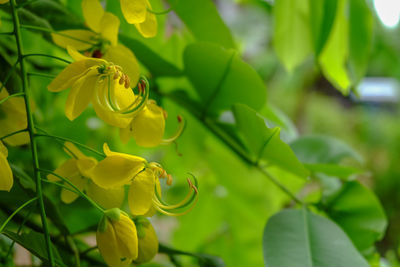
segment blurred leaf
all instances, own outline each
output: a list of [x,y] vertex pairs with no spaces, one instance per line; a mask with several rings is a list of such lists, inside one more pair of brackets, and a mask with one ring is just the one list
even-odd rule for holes
[[20,8],[19,11],[21,22],[24,24],[42,27],[44,28],[53,29],[47,20],[24,8]]
[[151,49],[141,42],[135,39],[133,39],[123,35],[119,35],[119,40],[134,52],[138,60],[143,64],[144,64],[151,74],[157,77],[168,76],[180,76],[183,74],[182,71],[172,64],[164,59],[159,55]]
[[216,256],[205,254],[197,254],[197,255],[199,258],[199,266],[204,267],[226,267],[226,266],[223,260],[220,258]]
[[[2,233],[8,237],[13,240],[17,243],[25,248],[33,254],[42,260],[48,262],[48,258],[47,253],[45,242],[43,234],[33,231],[33,230],[27,233],[23,233],[19,235],[10,231],[6,230]],[[53,254],[55,258],[55,261],[58,266],[67,266],[63,262],[56,248],[52,245]]]
[[233,109],[238,129],[252,155],[255,162],[257,162],[261,159],[265,160],[270,164],[278,166],[287,171],[304,178],[308,176],[308,172],[297,158],[289,146],[282,141],[279,136],[280,129],[276,127],[272,129],[268,128],[263,118],[253,110],[246,106],[241,104],[234,104]]
[[314,46],[314,53],[317,58],[322,50],[329,36],[335,18],[337,7],[337,0],[321,0],[319,1],[309,0],[310,12],[310,21],[311,35],[313,40]]
[[201,41],[217,43],[226,48],[235,48],[234,41],[229,29],[222,20],[212,0],[204,0],[200,1],[196,0],[167,0],[174,7],[174,11],[182,20],[197,40]]
[[225,109],[230,109],[233,104],[239,102],[247,105],[257,110],[261,108],[266,100],[266,89],[263,82],[257,72],[246,63],[242,61],[238,55],[232,50],[226,50],[216,44],[206,43],[197,43],[187,46],[184,55],[185,74],[186,74],[197,91],[202,101],[204,112],[210,112],[213,114]]
[[359,253],[344,232],[334,223],[328,219],[312,213],[304,209],[301,210],[286,210],[282,211],[270,218],[266,226],[263,238],[264,249],[264,259],[266,266],[277,267],[285,266],[296,267],[347,267],[351,266],[364,267],[370,266]]
[[308,136],[304,136],[297,139],[290,144],[293,150],[297,156],[303,163],[312,164],[339,164],[343,159],[348,158],[352,158],[356,160],[360,163],[364,161],[359,154],[346,144],[339,140],[334,138],[320,135],[310,135]]
[[298,66],[310,55],[312,46],[309,27],[309,12],[308,1],[288,0],[275,0],[274,13],[275,17],[274,24],[274,43],[275,49],[279,58],[288,71],[291,71]]
[[370,52],[372,44],[373,20],[372,14],[367,4],[366,0],[349,0],[349,36],[350,58],[350,65],[354,75],[354,82],[358,83],[365,73],[367,68],[369,57]]
[[10,167],[12,168],[13,174],[16,178],[18,178],[20,183],[25,189],[29,189],[35,192],[36,191],[36,187],[35,183],[31,177],[27,174],[26,173],[23,169],[18,166],[14,165],[15,164],[10,163]]
[[334,176],[342,178],[347,178],[352,175],[362,173],[363,171],[359,169],[353,167],[340,165],[332,164],[304,164],[304,166],[312,172],[315,173],[323,173],[327,175]]
[[374,243],[382,238],[387,226],[387,219],[382,207],[378,199],[375,194],[357,181],[351,181],[345,183],[339,193],[326,204],[326,211],[333,220],[340,225],[352,240],[356,247],[361,251],[363,251],[371,247]]
[[348,95],[351,83],[346,66],[349,54],[348,37],[348,27],[349,23],[345,14],[346,0],[339,0],[334,24],[327,42],[318,60],[319,60],[320,66],[324,75],[343,95]]

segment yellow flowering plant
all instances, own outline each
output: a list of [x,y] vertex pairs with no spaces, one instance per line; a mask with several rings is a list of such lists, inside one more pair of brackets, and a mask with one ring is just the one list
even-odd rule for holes
[[10,191],[12,187],[13,183],[13,174],[7,159],[8,154],[8,150],[7,149],[2,142],[1,140],[0,142],[0,190]]

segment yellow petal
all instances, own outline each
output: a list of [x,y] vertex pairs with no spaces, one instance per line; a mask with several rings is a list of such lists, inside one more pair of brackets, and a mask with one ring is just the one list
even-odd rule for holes
[[80,78],[85,74],[88,68],[88,63],[90,62],[84,61],[78,61],[70,64],[55,78],[52,81],[47,87],[49,91],[55,92],[59,92],[68,88],[73,84]]
[[107,143],[104,143],[103,146],[103,150],[107,157],[108,156],[117,156],[125,158],[132,161],[138,161],[144,163],[147,161],[143,158],[136,156],[128,154],[116,152],[111,151]]
[[[76,164],[78,160],[74,159],[68,159],[59,166],[54,172],[60,176],[65,178],[73,176],[77,174],[78,174],[79,171]],[[48,180],[53,181],[59,181],[60,179],[54,175],[50,174],[47,177]]]
[[118,39],[118,32],[120,24],[118,17],[111,13],[107,12],[105,12],[101,19],[100,24],[100,32],[102,37],[107,40],[110,41],[113,46],[117,45]]
[[[66,46],[71,46],[77,49],[78,50],[87,50],[91,48],[94,44],[95,43],[97,34],[93,32],[86,30],[63,30],[65,31],[61,31],[54,33],[51,34],[54,43],[61,47],[66,48],[68,47]],[[71,38],[67,37],[70,36]]]
[[[132,120],[132,117],[124,116],[117,112],[113,111],[109,108],[106,108],[104,103],[100,103],[100,99],[99,101],[96,97],[93,102],[93,106],[97,116],[107,123],[115,127],[124,128],[128,126]],[[122,85],[118,84],[118,80],[114,80],[111,84],[112,88],[110,89],[115,91],[114,98],[116,103],[120,108],[124,108],[133,102],[134,102],[135,98],[133,91],[129,88],[127,89]],[[95,95],[97,97],[104,97],[104,95],[108,95],[108,84],[106,80],[103,80],[99,86]]]
[[112,156],[107,156],[104,160],[100,161],[93,170],[90,177],[97,185],[106,189],[120,187],[127,183],[132,179],[144,168],[144,164],[143,159],[139,158],[136,159],[118,155],[110,155]]
[[3,4],[9,2],[9,0],[0,0],[0,4]]
[[156,36],[158,26],[156,16],[152,13],[147,11],[145,21],[141,23],[136,23],[135,25],[137,29],[142,35],[142,36],[146,38],[150,38]]
[[120,1],[122,12],[124,16],[128,23],[132,24],[139,23],[145,21],[146,13],[148,13],[147,10],[147,5],[146,0],[120,0]]
[[100,22],[104,12],[103,8],[101,4],[98,0],[83,0],[82,3],[82,8],[83,14],[85,21],[89,28],[98,33],[101,31],[101,27]]
[[140,71],[138,62],[135,56],[132,51],[123,45],[119,43],[118,45],[109,47],[107,51],[104,56],[104,59],[122,67],[123,68],[123,72],[129,76],[130,80],[131,87],[133,88],[137,85],[140,75]]
[[147,213],[152,206],[153,202],[152,201],[154,195],[155,185],[155,177],[154,172],[150,169],[146,169],[146,170],[138,174],[131,183],[128,195],[128,201],[131,213],[134,215],[143,215]]
[[130,259],[136,259],[138,255],[138,247],[137,230],[135,225],[131,219],[125,215],[121,213],[120,220],[113,223],[115,231],[118,247],[121,254],[123,256]]
[[[80,190],[82,191],[86,186],[88,179],[84,177],[79,173],[75,174],[75,175],[67,177],[66,178]],[[71,191],[66,189],[62,189],[61,192],[61,199],[64,203],[69,204],[76,200],[79,196],[79,195]],[[65,185],[73,190],[75,190],[71,186],[65,183]]]
[[98,186],[94,183],[90,181],[88,186],[87,188],[87,192],[88,196],[94,200],[97,203],[106,209],[117,208],[121,207],[122,204],[124,199],[125,194],[124,187],[120,187],[113,189],[104,189]]
[[6,147],[5,147],[1,141],[0,142],[0,190],[9,191],[11,190],[13,183],[13,176],[12,171],[9,164],[7,160],[7,156],[8,152]]
[[132,134],[137,144],[144,147],[153,147],[159,145],[163,139],[165,127],[165,120],[163,110],[156,104],[151,102],[132,120],[132,124],[131,126],[132,130]]
[[67,51],[74,61],[84,61],[86,65],[86,68],[88,68],[94,65],[98,65],[108,63],[102,59],[97,58],[93,58],[85,56],[78,52],[75,47],[69,46],[67,46]]
[[[0,136],[4,136],[13,132],[27,128],[27,120],[25,103],[24,98],[20,97],[15,97],[9,99],[5,102],[0,105]],[[8,144],[13,146],[17,146],[29,143],[30,141],[28,132],[23,132],[4,139],[4,142]],[[0,100],[3,99],[9,95],[6,89],[3,89],[0,93]]]
[[91,173],[91,172],[97,164],[97,160],[91,157],[85,157],[77,160],[77,166],[81,174],[86,177],[90,177]]
[[159,243],[158,242],[157,236],[153,227],[150,223],[146,225],[142,225],[145,235],[143,238],[139,238],[138,241],[139,241],[138,248],[138,257],[135,261],[135,263],[143,263],[151,261],[155,256],[158,252]]
[[81,114],[91,101],[93,97],[94,91],[96,87],[98,78],[98,73],[96,69],[92,69],[89,73],[84,76],[78,79],[72,86],[72,88],[69,94],[66,102],[65,113],[68,119],[73,120]]

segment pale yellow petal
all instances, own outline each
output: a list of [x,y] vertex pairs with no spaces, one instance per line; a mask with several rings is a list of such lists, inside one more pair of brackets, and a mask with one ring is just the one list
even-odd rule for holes
[[131,128],[132,130],[132,134],[137,144],[144,147],[153,147],[159,145],[162,141],[164,135],[165,125],[165,120],[163,110],[158,106],[154,103],[150,103],[132,120],[132,124]]
[[142,35],[142,36],[146,38],[150,38],[156,36],[158,26],[156,17],[153,13],[149,12],[147,12],[145,21],[141,23],[136,23],[135,25],[137,29]]
[[120,208],[122,204],[124,199],[125,193],[124,187],[120,187],[113,189],[104,189],[98,186],[94,183],[90,181],[86,191],[89,197],[93,199],[93,200],[104,208],[107,209],[116,208]]
[[[95,98],[92,103],[95,111],[98,117],[107,123],[111,125],[116,127],[123,128],[128,126],[132,120],[132,117],[123,115],[115,111],[111,110],[111,107],[106,107],[106,104],[104,104],[104,100],[99,100],[99,98],[103,98],[108,96],[108,83],[104,80],[99,86],[95,94]],[[133,91],[129,88],[127,89],[122,85],[118,84],[118,80],[111,81],[111,86],[110,90],[114,90],[114,96],[115,104],[121,108],[127,107],[130,103],[134,102],[135,98]]]
[[136,161],[144,163],[147,161],[145,159],[140,157],[128,154],[116,152],[111,151],[106,143],[103,144],[103,149],[104,153],[108,156],[118,156],[124,158],[128,159],[126,160]]
[[103,7],[102,7],[101,3],[97,0],[83,0],[82,3],[82,8],[83,14],[85,21],[89,28],[98,33],[101,31],[101,24],[100,26],[101,19],[104,13]]
[[145,21],[147,10],[147,5],[146,0],[120,0],[121,8],[123,14],[127,22],[131,24],[140,23]]
[[118,155],[112,155],[107,157],[98,163],[91,173],[91,179],[99,186],[107,189],[114,188],[122,186],[126,184],[136,176],[144,167],[144,163],[140,158],[136,159],[126,157]]
[[47,87],[49,91],[55,92],[59,92],[69,88],[70,87],[81,77],[85,74],[88,68],[88,63],[90,62],[82,61],[78,61],[70,64],[60,73],[52,81]]
[[79,116],[89,104],[93,97],[94,91],[96,87],[98,78],[98,74],[96,69],[93,69],[86,75],[77,80],[72,86],[71,90],[68,96],[65,108],[65,113],[68,119],[73,120]]
[[[27,128],[27,120],[25,102],[23,97],[15,97],[9,99],[5,102],[0,105],[0,136],[4,136],[13,132]],[[29,143],[30,141],[28,132],[24,132],[12,136],[5,139],[3,141],[8,144],[13,146],[17,146]],[[3,99],[9,95],[6,89],[3,89],[0,93],[0,100]]]
[[95,158],[89,157],[85,157],[77,160],[77,166],[81,174],[86,177],[90,177],[91,173],[91,172],[97,164],[97,160]]
[[132,51],[123,45],[119,44],[116,46],[111,46],[107,51],[104,56],[106,60],[122,67],[124,73],[129,76],[130,82],[132,88],[136,87],[139,80],[140,74],[140,70],[138,62],[135,56]]
[[151,169],[147,169],[137,175],[132,182],[130,186],[128,197],[128,201],[131,213],[134,215],[143,215],[147,213],[152,206],[153,202],[152,201],[154,195],[155,187],[155,180],[156,178],[153,171]]
[[127,258],[132,259],[136,259],[138,255],[138,247],[137,230],[135,225],[131,219],[121,213],[120,220],[114,223],[114,228],[115,230],[118,247],[121,255]]
[[[54,172],[56,174],[57,174],[62,177],[67,178],[75,175],[78,174],[79,171],[76,164],[77,163],[76,159],[68,159],[59,166]],[[60,181],[60,180],[57,176],[50,174],[47,177],[48,180],[53,181]]]
[[10,191],[13,185],[13,176],[12,171],[8,162],[7,157],[8,152],[6,147],[5,147],[1,141],[0,142],[0,190],[5,191]]
[[78,50],[87,50],[91,48],[95,43],[97,34],[93,32],[86,30],[63,30],[65,31],[61,31],[53,33],[51,35],[54,43],[61,47],[66,48],[68,47],[66,46],[71,46],[77,49]]
[[105,12],[101,19],[100,26],[100,32],[102,37],[107,40],[110,41],[112,46],[113,46],[117,45],[118,41],[118,34],[120,23],[118,17],[111,13],[107,12]]

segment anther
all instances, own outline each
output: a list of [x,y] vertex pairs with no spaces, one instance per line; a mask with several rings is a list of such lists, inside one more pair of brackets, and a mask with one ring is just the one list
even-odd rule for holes
[[124,75],[125,81],[125,87],[126,89],[130,88],[130,80],[129,75],[128,77],[125,73]]

